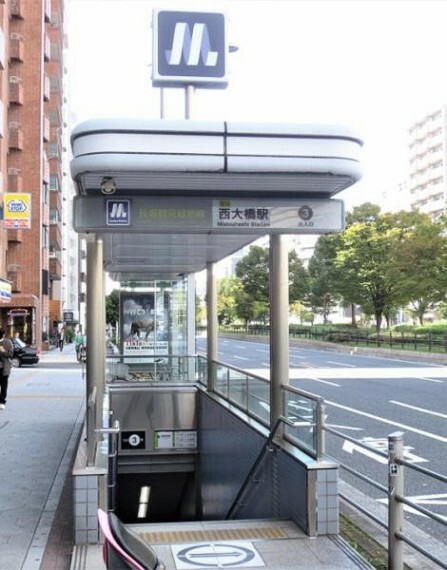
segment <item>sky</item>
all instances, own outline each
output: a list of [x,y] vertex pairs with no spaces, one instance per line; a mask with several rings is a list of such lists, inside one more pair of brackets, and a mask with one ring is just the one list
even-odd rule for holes
[[[228,19],[229,43],[239,48],[229,56],[229,84],[226,90],[196,90],[193,100],[192,119],[232,121],[338,124],[352,128],[364,141],[362,156],[364,178],[352,188],[336,196],[345,200],[347,207],[369,201],[378,203],[384,191],[392,189],[403,179],[407,162],[407,130],[413,122],[447,103],[447,35],[445,31],[447,19],[447,0],[203,0],[194,2],[163,0],[66,0],[66,18],[67,50],[66,57],[68,98],[73,124],[101,116],[159,118],[159,90],[151,86],[152,38],[152,9],[212,11],[224,12]],[[181,119],[184,115],[183,91],[179,89],[165,90],[165,118]]]

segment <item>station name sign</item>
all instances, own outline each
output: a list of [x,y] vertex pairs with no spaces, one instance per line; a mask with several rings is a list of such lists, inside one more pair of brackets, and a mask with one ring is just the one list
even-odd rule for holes
[[344,227],[344,204],[342,200],[324,199],[319,200],[271,199],[249,198],[237,199],[202,197],[135,197],[124,198],[86,197],[75,197],[73,218],[75,230],[81,232],[89,231],[111,233],[184,233],[273,234],[277,233],[298,234],[320,234],[343,231]]

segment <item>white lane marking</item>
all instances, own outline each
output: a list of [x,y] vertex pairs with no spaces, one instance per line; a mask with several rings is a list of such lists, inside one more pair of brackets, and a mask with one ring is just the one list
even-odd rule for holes
[[[351,454],[356,451],[365,455],[383,464],[388,463],[388,458],[375,454],[373,450],[367,449],[355,443],[345,440],[342,447],[346,451]],[[389,443],[387,438],[377,438],[368,436],[362,438],[359,442],[366,444],[380,452],[387,452]],[[428,462],[428,460],[413,453],[414,447],[407,445],[403,445],[403,458],[412,463],[421,463]]]
[[305,379],[311,380],[336,387],[340,387],[340,384],[326,380],[321,379],[316,377],[305,376],[298,378],[301,380],[307,380]]
[[388,461],[388,459],[376,454],[372,451],[364,448],[345,439],[342,448],[343,450],[352,455],[354,451],[356,451],[366,456],[379,462],[379,463],[386,464]]
[[428,414],[447,419],[447,414],[444,414],[430,410],[429,410],[401,402],[392,400],[390,400],[390,403],[417,411]]
[[336,429],[341,429],[355,431],[364,431],[364,428],[355,427],[351,426],[340,425],[328,423],[326,421],[325,425],[328,427],[330,427]]
[[399,427],[403,429],[444,443],[447,443],[447,438],[442,436],[418,429],[403,423],[397,422],[384,418],[346,406],[337,403],[326,399],[326,404],[332,405],[335,407],[375,420],[379,422],[394,426]]
[[337,362],[335,361],[327,361],[327,364],[330,364],[338,366],[354,368],[357,368],[357,366],[349,364]]
[[264,366],[269,367],[270,365],[270,363],[260,363]]
[[418,379],[431,382],[438,383],[445,383],[443,382],[445,381],[436,379],[424,377],[420,376],[422,377],[418,377]]
[[296,355],[291,354],[293,355],[290,355],[290,358],[305,359],[308,357]]
[[[407,498],[417,504],[432,506],[435,505],[439,505],[443,506],[447,505],[447,494],[434,494],[432,495],[428,495],[408,496]],[[426,515],[408,505],[404,505],[404,511],[426,518],[428,518]],[[377,499],[377,501],[386,505],[388,504],[388,497],[383,499]],[[440,515],[438,515],[442,518],[447,521],[447,517]]]
[[244,345],[237,344],[236,346],[235,344],[236,348],[237,348],[246,350],[248,347]]
[[371,378],[384,379],[392,378],[403,379],[411,379],[440,382],[444,382],[441,380],[435,380],[431,377],[442,378],[447,378],[447,367],[442,369],[412,368],[367,368],[319,368],[314,366],[318,371],[318,375],[325,378],[356,379],[367,379]]
[[[434,378],[444,379],[447,378],[447,367],[433,369],[404,367],[395,368],[325,368],[312,365],[304,365],[302,369],[295,367],[289,372],[298,378],[310,368],[317,371],[320,378],[342,379],[345,380],[353,379],[357,380],[362,379],[390,379],[394,378],[404,380],[423,380],[433,382],[443,382],[443,380],[434,380]],[[258,368],[248,370],[258,375],[264,375],[270,371]]]
[[236,355],[233,355],[233,358],[241,360],[245,360],[246,361],[250,359],[248,357],[244,357]]

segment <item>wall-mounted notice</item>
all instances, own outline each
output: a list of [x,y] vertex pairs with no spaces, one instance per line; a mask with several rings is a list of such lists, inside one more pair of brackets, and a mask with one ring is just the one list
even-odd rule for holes
[[158,450],[169,449],[195,449],[197,446],[197,434],[196,430],[163,430],[154,432],[154,449]]

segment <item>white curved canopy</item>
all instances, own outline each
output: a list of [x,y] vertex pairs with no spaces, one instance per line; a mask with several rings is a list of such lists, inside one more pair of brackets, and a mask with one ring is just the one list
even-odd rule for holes
[[[163,278],[202,270],[208,261],[219,261],[265,233],[320,233],[339,230],[338,223],[333,227],[323,223],[328,209],[320,212],[319,225],[314,226],[310,218],[325,201],[361,179],[360,154],[362,142],[353,132],[343,127],[322,125],[267,124],[124,119],[98,119],[79,124],[72,132],[71,141],[73,153],[71,172],[76,188],[74,222],[76,231],[94,231],[104,236],[106,269],[118,275],[125,276],[144,273],[147,278]],[[252,219],[262,209],[269,222],[216,224],[216,212],[226,204],[236,212],[248,212]],[[122,199],[133,211],[126,223],[111,226],[106,218],[107,202],[112,198],[123,213]],[[148,218],[148,223],[137,222],[143,210]],[[189,198],[194,202],[195,213],[184,204]],[[202,203],[203,212],[199,222],[198,201]],[[329,204],[331,213],[335,204]]]

